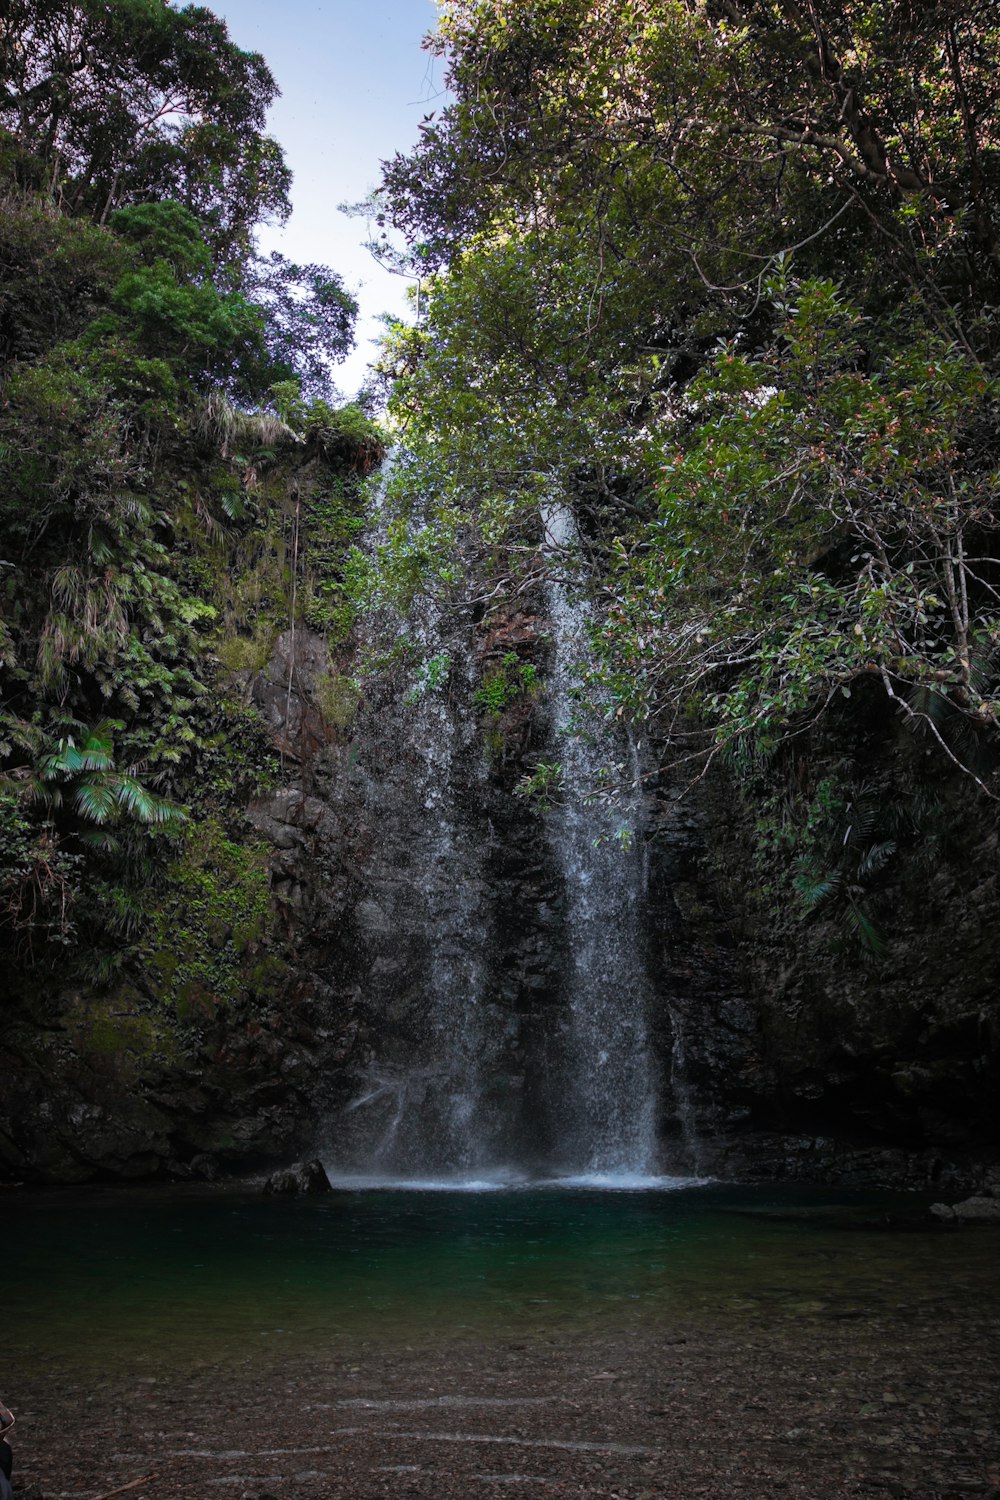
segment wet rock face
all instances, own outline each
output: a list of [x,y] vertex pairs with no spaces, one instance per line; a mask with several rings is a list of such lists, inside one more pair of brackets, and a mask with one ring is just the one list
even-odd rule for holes
[[[878,965],[867,962],[828,918],[808,920],[755,849],[754,809],[722,777],[706,780],[660,828],[660,909],[664,914],[663,989],[688,971],[690,989],[680,1000],[691,1079],[706,1135],[720,1138],[709,1154],[726,1173],[922,1186],[976,1187],[988,1183],[1000,1157],[996,1096],[1000,1078],[1000,955],[991,939],[997,896],[997,838],[991,819],[977,818],[965,787],[945,788],[941,799],[950,817],[948,845],[939,845],[931,871],[920,847],[901,853],[884,897],[887,956]],[[888,739],[868,770],[888,783],[898,771],[898,748]]]
[[[161,1029],[152,1035],[128,1023],[146,1019],[146,1005],[123,995],[103,1002],[84,995],[51,999],[44,1027],[36,1017],[18,1017],[6,1034],[9,1081],[0,1101],[0,1175],[16,1180],[68,1182],[159,1177],[209,1180],[295,1154],[310,1143],[315,1043],[323,1012],[317,1001],[292,989],[251,1019],[224,1014],[209,1023],[188,1024],[181,1033],[175,1017],[165,1016]],[[76,1018],[95,1004],[105,1004],[101,1030],[80,1027]]]
[[756,996],[739,943],[739,930],[732,908],[723,901],[709,861],[710,842],[716,827],[717,809],[709,796],[692,796],[683,783],[667,776],[651,792],[647,816],[650,950],[656,1006],[656,1039],[664,1080],[662,1094],[667,1106],[663,1124],[668,1146],[676,1149],[686,1133],[702,1143],[697,1164],[689,1159],[684,1165],[710,1171],[714,1140],[739,1135],[751,1124],[753,1103],[760,1087],[760,1021]]
[[[460,926],[474,938],[478,966],[454,971],[480,995],[481,1026],[475,1039],[479,1127],[499,1153],[529,1165],[549,1159],[559,1120],[553,1078],[564,1029],[568,947],[565,892],[542,814],[513,792],[525,771],[551,751],[544,696],[516,695],[496,712],[471,704],[475,686],[511,657],[545,673],[548,649],[538,601],[472,630],[473,655],[436,701],[412,700],[406,673],[389,674],[361,701],[348,693],[321,637],[301,627],[280,637],[271,662],[247,687],[266,717],[285,766],[283,783],[248,809],[249,826],[267,842],[273,904],[291,957],[264,1004],[203,1014],[182,1033],[147,1033],[124,996],[99,1047],[74,1017],[94,1007],[90,997],[53,997],[6,1035],[10,1065],[0,1108],[0,1174],[55,1181],[162,1176],[208,1178],[289,1159],[322,1145],[325,1159],[357,1165],[400,1114],[399,1078],[414,1072],[430,1103],[443,1089],[428,996],[458,952]],[[720,775],[690,788],[667,769],[647,785],[637,824],[649,858],[645,913],[653,1033],[665,1161],[679,1170],[918,1187],[990,1197],[997,1169],[995,1097],[1000,1080],[1000,954],[992,941],[997,897],[997,842],[991,826],[958,828],[962,859],[943,860],[929,881],[902,873],[893,896],[898,923],[891,963],[876,974],[834,952],[829,932],[761,899],[749,813]],[[435,713],[448,716],[446,764],[428,763],[427,731]]]
[[270,660],[252,682],[252,698],[272,734],[276,748],[295,765],[305,767],[332,738],[334,730],[323,709],[324,689],[331,681],[331,660],[325,638],[300,624],[282,633],[276,640]]
[[[523,771],[523,756],[541,748],[545,729],[523,701],[487,723],[472,702],[482,665],[468,645],[478,637],[469,618],[435,628],[424,651],[449,659],[448,680],[426,691],[405,667],[374,685],[346,734],[316,758],[313,783],[329,814],[319,833],[319,888],[337,894],[337,922],[318,916],[318,930],[329,930],[327,974],[343,1005],[357,1018],[359,1044],[348,1065],[329,1077],[325,1156],[344,1167],[405,1171],[442,1169],[447,1161],[526,1156],[544,1149],[541,1111],[534,1105],[560,961],[552,872],[536,816],[511,790]],[[530,649],[535,629],[522,613],[507,634],[491,623],[486,656]]]
[[[988,1185],[995,1151],[998,961],[983,936],[990,896],[989,831],[969,832],[966,884],[980,893],[974,918],[962,906],[962,873],[942,871],[930,911],[925,890],[900,890],[897,966],[878,973],[831,954],[830,933],[760,903],[746,809],[722,777],[708,778],[693,790],[667,770],[648,786],[639,820],[648,855],[647,947],[665,1159],[679,1168],[736,1175],[964,1189]],[[324,742],[298,783],[252,814],[272,840],[276,895],[286,905],[326,1021],[312,1074],[314,1116],[330,1121],[324,1140],[332,1155],[349,1154],[360,1119],[342,1112],[370,1086],[374,1063],[403,1074],[428,1044],[428,987],[441,934],[430,929],[427,914],[460,899],[466,922],[482,936],[489,1021],[481,1045],[498,1108],[513,1125],[506,1145],[520,1160],[544,1159],[551,1146],[553,1060],[559,1045],[567,961],[564,896],[542,817],[513,792],[524,771],[548,750],[544,701],[517,700],[497,719],[460,712],[446,777],[459,833],[446,858],[427,864],[419,848],[427,836],[427,769],[412,741],[414,709],[401,679],[385,681],[347,729]],[[545,672],[545,647],[538,616],[524,611],[480,637],[481,666],[515,649]],[[950,912],[961,912],[960,961],[956,961]],[[397,1100],[390,1090],[378,1105],[386,1125]],[[693,1134],[700,1144],[696,1163],[686,1141]]]

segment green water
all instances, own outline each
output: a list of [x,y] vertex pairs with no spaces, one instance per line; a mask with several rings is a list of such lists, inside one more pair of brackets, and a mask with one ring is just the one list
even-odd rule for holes
[[149,1365],[251,1359],[265,1351],[323,1352],[351,1343],[484,1336],[539,1336],[718,1320],[936,1319],[977,1306],[985,1316],[1000,1309],[997,1271],[1000,1235],[882,1227],[886,1214],[919,1214],[924,1202],[871,1195],[711,1186],[674,1191],[610,1192],[557,1189],[479,1193],[367,1191],[283,1201],[242,1190],[74,1190],[7,1195],[8,1224],[1,1253],[7,1356],[23,1367]]

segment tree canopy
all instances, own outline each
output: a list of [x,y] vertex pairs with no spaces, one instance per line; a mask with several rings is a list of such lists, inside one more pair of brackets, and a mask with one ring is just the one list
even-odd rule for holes
[[245,252],[253,229],[263,216],[287,217],[290,176],[279,145],[264,133],[266,112],[278,89],[264,59],[233,44],[224,22],[205,7],[190,5],[178,10],[161,0],[11,0],[0,23],[0,121],[42,164],[56,196],[74,212],[86,211],[103,223],[113,209],[126,203],[174,198],[194,212],[209,234],[216,253],[231,256]]
[[424,269],[427,316],[417,332],[399,330],[384,362],[418,469],[431,473],[448,501],[447,526],[477,537],[477,556],[504,574],[539,564],[522,545],[540,496],[556,485],[580,510],[602,612],[592,670],[632,713],[654,717],[669,741],[693,748],[708,725],[717,744],[773,746],[855,692],[882,694],[890,712],[919,723],[949,759],[972,766],[956,740],[998,728],[996,511],[1000,129],[997,102],[1000,31],[991,5],[700,0],[450,1],[431,45],[448,57],[453,102],[425,124],[420,146],[386,165],[382,212],[406,236],[415,270]]

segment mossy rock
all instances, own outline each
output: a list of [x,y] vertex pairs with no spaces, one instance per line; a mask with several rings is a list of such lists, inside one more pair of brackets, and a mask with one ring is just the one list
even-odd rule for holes
[[139,955],[142,978],[163,1006],[171,1008],[184,1025],[197,1025],[213,1017],[218,1009],[243,1001],[266,997],[287,973],[284,960],[265,945],[275,938],[266,848],[260,841],[237,843],[227,837],[219,823],[214,818],[191,827],[183,854],[168,873],[169,880],[152,915],[151,929]]
[[74,1051],[100,1073],[112,1073],[123,1082],[134,1080],[149,1070],[151,1063],[160,1066],[174,1062],[178,1053],[178,1040],[170,1018],[151,1013],[148,1001],[131,986],[121,986],[112,996],[79,998],[72,1000],[62,1018],[63,1029],[72,1041]]
[[356,682],[348,677],[329,672],[321,675],[317,678],[313,691],[315,701],[326,722],[341,730],[348,728],[356,716],[362,700],[362,692]]

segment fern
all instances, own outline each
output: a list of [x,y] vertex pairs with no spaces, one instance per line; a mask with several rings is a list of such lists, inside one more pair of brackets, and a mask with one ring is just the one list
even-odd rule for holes
[[913,824],[904,804],[885,796],[883,789],[865,781],[844,788],[831,777],[818,783],[801,838],[812,847],[797,858],[791,880],[802,912],[809,917],[821,916],[839,928],[866,962],[882,962],[888,951],[887,941],[875,919],[879,901],[878,881],[898,853],[898,836]]
[[801,866],[793,879],[793,884],[803,906],[807,912],[813,912],[830,899],[841,889],[842,877],[839,871],[820,871],[813,865]]
[[897,850],[897,843],[893,840],[888,840],[883,842],[871,845],[862,851],[858,859],[857,868],[858,875],[862,878],[866,879],[880,872],[891,860]]
[[853,899],[849,899],[845,906],[843,914],[844,923],[856,940],[863,953],[873,960],[883,960],[888,954],[888,945],[884,936],[870,915]]

